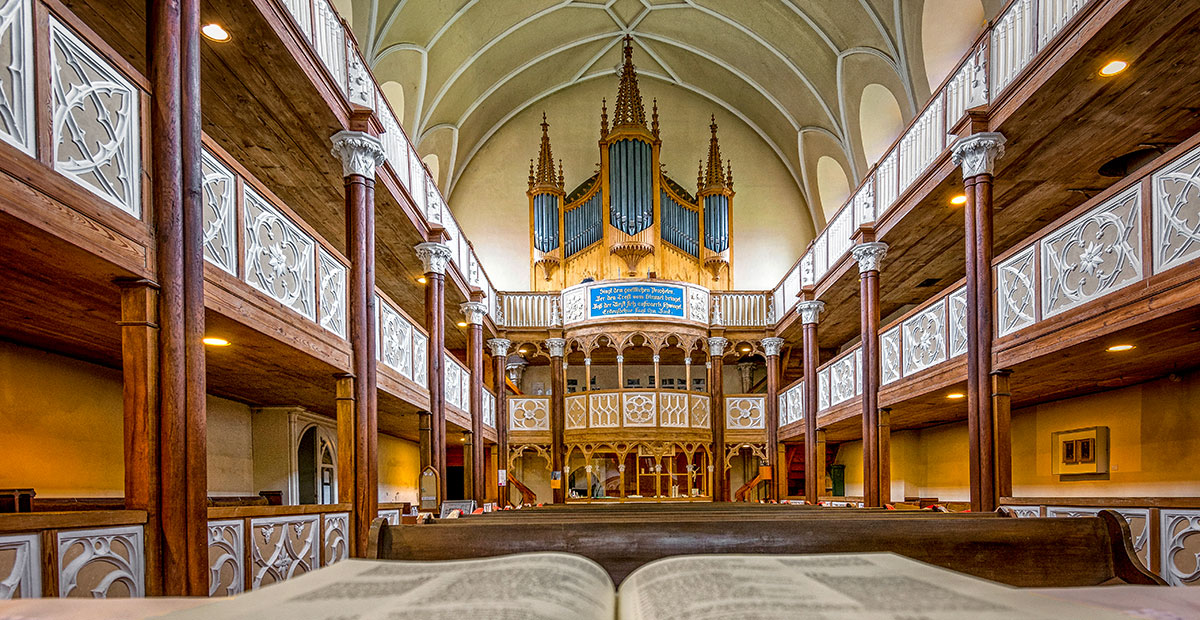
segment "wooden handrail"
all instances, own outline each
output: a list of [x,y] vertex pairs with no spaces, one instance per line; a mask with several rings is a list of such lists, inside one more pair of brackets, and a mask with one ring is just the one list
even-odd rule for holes
[[521,503],[524,504],[534,505],[537,501],[537,494],[534,492],[513,475],[510,472],[506,480],[521,493],[522,498]]
[[326,513],[347,512],[351,510],[351,504],[310,505],[266,506],[261,505],[245,506],[208,507],[208,519],[245,518],[302,515],[310,515]]
[[143,510],[98,510],[92,511],[49,512],[35,513],[10,513],[0,515],[0,533],[27,532],[47,530],[89,528],[128,525],[144,525],[147,521],[147,512]]

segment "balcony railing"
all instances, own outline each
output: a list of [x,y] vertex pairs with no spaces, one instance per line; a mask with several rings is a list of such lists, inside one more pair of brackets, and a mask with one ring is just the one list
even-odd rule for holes
[[73,512],[6,514],[0,537],[0,599],[49,597],[76,598],[142,597],[146,594],[145,571],[145,528],[147,513],[129,509]]
[[382,294],[377,292],[376,301],[379,334],[377,356],[383,365],[396,371],[402,376],[424,389],[428,390],[428,335],[400,309]]
[[800,380],[780,393],[778,397],[778,413],[779,419],[778,424],[780,428],[790,424],[804,420],[804,381]]
[[[512,329],[536,329],[562,326],[564,322],[562,311],[564,305],[562,292],[499,292],[500,313],[495,317],[496,324]],[[775,324],[776,317],[769,291],[741,291],[727,292],[709,291],[711,306],[708,319],[709,324],[727,327],[769,327]],[[701,296],[698,310],[688,312],[704,313],[704,301]],[[703,289],[689,284],[702,294]]]
[[472,413],[470,406],[470,375],[467,369],[460,363],[448,351],[444,354],[446,360],[444,381],[445,399],[447,404],[470,417]]
[[862,394],[862,356],[861,345],[843,353],[818,369],[818,414]]
[[288,579],[334,563],[348,557],[351,541],[349,504],[329,505],[228,507],[208,509],[208,540],[210,571],[209,596],[229,596]]

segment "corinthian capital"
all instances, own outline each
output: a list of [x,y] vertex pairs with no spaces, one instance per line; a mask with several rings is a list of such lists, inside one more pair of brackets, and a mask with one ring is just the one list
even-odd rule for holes
[[808,301],[802,301],[797,304],[797,308],[801,316],[802,324],[816,324],[820,313],[824,311],[826,306],[824,302],[819,300],[812,300]]
[[437,242],[423,242],[415,246],[415,250],[418,257],[421,261],[425,273],[429,273],[444,274],[447,267],[452,256],[452,252],[446,244]]
[[545,341],[545,345],[551,357],[563,357],[566,343],[566,340],[562,338],[550,338]]
[[340,131],[331,138],[333,146],[332,153],[342,161],[344,177],[359,175],[367,178],[374,179],[376,174],[376,168],[384,162],[385,154],[380,139],[367,133],[354,131]]
[[483,323],[483,318],[487,313],[487,308],[486,303],[474,301],[469,301],[460,304],[460,311],[463,315],[467,323],[474,325]]
[[725,348],[730,344],[729,340],[723,337],[710,337],[708,340],[709,349],[711,357],[719,357],[724,355]]
[[852,247],[851,251],[853,257],[858,263],[860,273],[864,273],[870,271],[878,271],[880,263],[887,253],[888,245],[882,242],[867,242],[858,244]]
[[499,357],[506,356],[512,344],[511,340],[500,338],[487,339],[486,343],[490,350],[493,357]]
[[778,337],[768,337],[762,339],[761,342],[765,356],[777,356],[780,354],[782,346],[785,342],[784,338]]
[[954,163],[961,166],[963,178],[966,179],[983,174],[992,175],[994,171],[994,162],[1004,155],[1006,139],[1000,132],[981,132],[961,138],[953,145],[952,158]]

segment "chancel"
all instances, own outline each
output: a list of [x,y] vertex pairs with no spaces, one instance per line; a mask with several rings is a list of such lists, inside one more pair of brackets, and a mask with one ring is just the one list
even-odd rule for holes
[[0,0],[0,308],[0,618],[199,618],[447,616],[530,618],[1191,617],[1199,603],[1200,527],[1200,123],[1194,102],[1200,0],[974,0],[733,2],[422,0]]

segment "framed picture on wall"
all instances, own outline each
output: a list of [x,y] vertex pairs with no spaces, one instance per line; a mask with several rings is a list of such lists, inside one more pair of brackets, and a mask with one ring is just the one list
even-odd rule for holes
[[1094,449],[1095,443],[1095,438],[1080,439],[1075,441],[1076,445],[1076,454],[1079,463],[1094,463],[1096,458]]
[[1078,462],[1078,457],[1076,452],[1077,442],[1074,440],[1064,440],[1062,443],[1062,463],[1067,464],[1074,464]]

